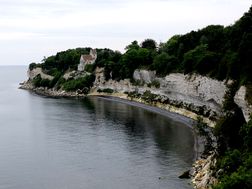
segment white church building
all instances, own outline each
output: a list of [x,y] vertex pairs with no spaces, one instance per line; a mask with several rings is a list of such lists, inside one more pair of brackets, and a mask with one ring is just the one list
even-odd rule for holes
[[80,60],[80,62],[78,66],[78,71],[84,71],[86,65],[88,64],[92,64],[96,61],[97,57],[97,53],[95,49],[91,49],[89,55],[81,55]]

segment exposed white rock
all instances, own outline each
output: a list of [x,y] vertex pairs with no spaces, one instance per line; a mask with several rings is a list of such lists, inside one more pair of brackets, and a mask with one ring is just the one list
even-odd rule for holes
[[134,71],[133,75],[133,79],[135,80],[139,80],[144,82],[145,83],[150,83],[155,80],[156,76],[156,72],[155,71],[141,70],[138,69]]
[[136,87],[132,85],[129,79],[125,79],[123,80],[117,81],[110,79],[107,81],[105,80],[104,73],[104,69],[102,68],[97,68],[95,72],[96,76],[96,79],[94,83],[94,88],[104,89],[108,88],[112,89],[117,92],[119,92],[121,93],[134,91]]
[[76,71],[67,71],[63,76],[64,79],[67,80],[74,77]]
[[235,96],[234,99],[235,103],[242,109],[244,116],[247,122],[248,121],[249,121],[250,116],[252,112],[252,105],[249,105],[247,101],[246,100],[246,88],[245,86],[241,86],[239,90],[237,91]]
[[76,79],[84,77],[91,74],[91,73],[84,71],[78,71],[72,70],[74,71],[67,71],[63,76],[63,77],[65,80],[72,79]]
[[28,70],[28,74],[27,72],[29,79],[34,79],[37,75],[41,74],[40,75],[42,79],[47,79],[52,80],[54,77],[50,75],[43,73],[42,68],[37,68],[30,70],[29,68]]
[[224,95],[227,88],[224,82],[222,82],[206,77],[194,74],[195,75],[186,75],[178,73],[170,74],[163,78],[158,78],[153,71],[142,70],[138,70],[134,72],[134,79],[147,83],[155,80],[160,82],[160,88],[151,87],[143,86],[135,86],[131,84],[129,80],[125,79],[118,82],[114,80],[110,80],[106,81],[103,73],[103,69],[99,68],[96,71],[96,80],[94,84],[94,88],[99,89],[103,89],[108,88],[112,89],[116,92],[124,93],[125,92],[130,92],[134,91],[141,94],[148,90],[152,93],[177,102],[188,106],[192,104],[194,108],[200,107],[204,107],[205,110],[208,110],[213,113],[214,112],[217,114],[221,114],[221,109]]
[[181,101],[186,103],[193,104],[197,106],[206,106],[214,111],[219,112],[221,108],[226,89],[227,89],[225,83],[206,77],[199,75],[193,74],[195,75],[186,75],[178,73],[167,75],[164,79],[159,77],[160,85],[159,93],[169,96],[170,99]]
[[195,162],[193,166],[194,171],[193,172],[192,176],[193,176],[192,182],[195,188],[198,189],[211,189],[213,185],[214,185],[217,183],[217,179],[213,176],[213,170],[211,170],[211,167],[215,167],[216,163],[216,161],[215,154],[213,153],[206,159],[200,159]]

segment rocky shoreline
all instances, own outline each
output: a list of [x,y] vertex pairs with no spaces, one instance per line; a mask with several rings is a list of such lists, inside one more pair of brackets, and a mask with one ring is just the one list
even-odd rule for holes
[[22,89],[27,90],[39,95],[44,96],[56,98],[58,97],[75,98],[83,98],[87,96],[87,95],[82,93],[81,91],[69,92],[63,90],[59,90],[49,89],[46,87],[41,87],[35,88],[30,81],[25,81],[27,82],[20,83],[20,85],[19,89]]
[[[25,82],[21,83],[19,88],[30,91],[36,94],[48,97],[57,98],[84,98],[88,96],[102,96],[108,98],[108,97],[113,98],[118,98],[121,102],[121,100],[125,100],[130,103],[134,102],[139,103],[144,105],[158,108],[164,111],[182,115],[188,118],[195,120],[197,116],[195,113],[179,108],[173,107],[169,105],[160,104],[152,104],[148,103],[141,99],[134,98],[130,98],[127,94],[115,93],[99,93],[94,91],[88,94],[85,94],[81,91],[67,92],[63,90],[57,90],[45,88],[43,87],[35,88],[29,80]],[[203,143],[200,138],[201,137],[195,135],[195,161],[188,175],[195,189],[211,189],[213,185],[217,183],[217,179],[213,176],[214,174],[212,169],[216,163],[215,154],[210,152],[210,155],[206,157],[200,157],[204,147],[202,147]]]

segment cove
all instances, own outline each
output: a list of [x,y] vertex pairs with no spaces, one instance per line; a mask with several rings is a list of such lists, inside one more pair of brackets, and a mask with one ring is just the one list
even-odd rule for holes
[[0,179],[0,188],[31,188],[40,189],[45,188],[49,189],[58,188],[92,188],[97,189],[108,188],[134,188],[172,188],[176,189],[191,188],[190,180],[178,180],[178,175],[190,167],[195,158],[194,143],[194,136],[192,130],[188,127],[188,123],[174,114],[168,116],[153,109],[148,109],[120,101],[95,97],[91,97],[80,100],[63,98],[57,99],[42,97],[23,90],[17,90],[18,83],[24,79],[26,67],[6,67],[0,71],[1,90],[0,95],[0,168],[1,172]]

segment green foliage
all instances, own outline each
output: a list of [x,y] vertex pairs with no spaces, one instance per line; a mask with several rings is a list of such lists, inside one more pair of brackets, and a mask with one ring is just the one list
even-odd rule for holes
[[242,158],[241,153],[239,150],[236,149],[226,152],[224,156],[220,159],[219,164],[220,164],[219,167],[225,171],[225,174],[229,174],[235,171],[237,171],[242,162]]
[[75,91],[79,89],[82,90],[86,88],[88,89],[92,86],[95,79],[95,76],[93,75],[86,75],[85,77],[77,78],[79,79],[74,79],[66,81],[63,85],[63,89],[67,91]]
[[214,129],[214,132],[217,139],[218,145],[218,153],[223,154],[226,150],[234,148],[239,148],[243,146],[243,140],[240,134],[240,130],[242,127],[246,122],[244,118],[243,114],[240,108],[237,105],[232,111],[228,111],[225,116],[218,121]]
[[125,50],[132,50],[133,49],[138,50],[140,47],[137,41],[133,41],[130,45],[126,46]]
[[49,87],[50,88],[51,87],[50,82],[52,82],[48,79],[43,79],[41,78],[40,74],[36,76],[33,80],[34,81],[32,81],[34,86],[37,87]]
[[55,86],[58,91],[63,85],[66,81],[62,76],[58,78],[58,80],[55,79],[55,82],[53,78],[52,82],[55,83],[54,88]]
[[241,168],[242,169],[238,171],[233,173],[229,176],[225,176],[218,185],[213,188],[215,189],[250,189],[252,188],[252,171],[250,170],[244,170]]
[[40,75],[40,74],[36,76],[32,81],[33,85],[36,87],[40,87],[40,83],[42,79]]
[[59,84],[59,80],[62,76],[62,73],[60,72],[54,72],[53,74],[54,78],[50,81],[49,85],[51,88],[54,87],[58,82]]
[[164,52],[162,52],[162,53],[158,55],[154,58],[154,62],[151,67],[152,70],[156,70],[157,74],[163,76],[167,75],[168,74],[175,69],[178,65],[178,61],[176,57],[175,56],[171,56]]
[[233,81],[231,84],[227,85],[227,88],[226,92],[224,96],[223,109],[227,111],[234,109],[237,106],[234,101],[234,97],[237,91],[239,86],[238,83],[239,82]]
[[180,46],[179,42],[179,38],[181,37],[180,35],[176,35],[172,37],[165,43],[161,45],[163,46],[160,47],[160,51],[162,52],[166,52],[168,54],[175,56],[177,56],[179,47]]
[[216,73],[216,78],[222,80],[226,78],[238,78],[237,71],[238,70],[236,64],[237,66],[238,59],[238,55],[237,53],[230,50],[226,50],[228,51],[224,54],[223,55],[218,66],[217,75]]
[[157,88],[160,88],[160,82],[158,80],[154,80],[151,82],[151,86],[153,86]]
[[150,93],[152,92],[148,90],[146,91],[145,91],[141,97],[143,100],[149,103],[151,103],[155,101],[155,98],[158,96],[156,94]]
[[[135,69],[136,69],[142,66],[147,66],[152,64],[153,60],[153,56],[154,54],[149,50],[144,48],[141,48],[137,49],[131,49],[126,52],[122,57],[119,63],[120,63],[120,67],[115,67],[118,68],[119,68],[120,78],[121,79],[128,78],[132,78]],[[113,69],[112,71],[113,72],[112,74],[116,73],[115,72]],[[117,71],[119,70],[115,70]]]
[[156,44],[155,40],[151,39],[146,39],[141,43],[141,47],[147,49],[152,50],[156,50],[157,48],[157,42]]
[[95,67],[93,64],[87,64],[86,66],[85,64],[85,69],[83,69],[87,72],[92,73],[94,71]]
[[114,92],[114,90],[110,88],[106,88],[104,89],[98,89],[97,92],[102,93],[102,92],[105,93],[110,93],[110,94]]
[[241,129],[240,134],[243,139],[244,143],[244,148],[250,151],[252,151],[252,119],[250,119],[250,121],[246,124],[243,125]]
[[199,136],[201,136],[205,139],[204,144],[204,150],[203,155],[206,154],[207,154],[214,149],[213,145],[214,141],[213,140],[212,131],[206,123],[204,123],[202,118],[198,116],[197,119],[197,121],[194,127]]
[[118,51],[113,51],[109,49],[97,49],[97,57],[96,61],[94,65],[98,67],[104,67],[106,62],[108,61],[119,62],[119,61],[121,58],[122,54]]
[[202,118],[201,117],[197,117],[197,122],[195,126],[196,129],[199,135],[203,136],[207,136],[208,134],[208,132],[206,131],[208,127],[209,126],[205,123],[204,123]]
[[251,106],[252,104],[252,84],[247,84],[246,87],[246,93],[245,97],[247,101]]
[[[231,78],[237,80],[239,83],[248,84],[252,82],[252,64],[250,63],[252,58],[252,14],[250,9],[242,18],[233,25],[226,27],[219,25],[211,25],[197,31],[192,31],[184,35],[176,35],[172,37],[166,42],[160,44],[159,49],[154,39],[146,39],[139,45],[138,41],[134,41],[125,48],[126,52],[123,54],[117,51],[113,51],[109,49],[97,49],[97,59],[94,65],[87,67],[87,71],[91,72],[97,67],[105,67],[105,71],[106,79],[114,79],[118,80],[127,78],[131,79],[135,69],[143,68],[156,70],[159,75],[164,76],[172,72],[197,73],[222,80]],[[89,53],[90,48],[78,48],[60,52],[53,56],[48,57],[44,59],[41,65],[44,71],[48,71],[49,74],[56,75],[51,73],[54,68],[60,72],[64,72],[69,69],[76,69],[80,59],[80,55]],[[30,69],[39,65],[31,64]]]
[[[238,129],[230,128],[228,129],[236,131],[228,131],[236,134],[235,135],[231,134],[229,137],[235,142],[241,144],[237,145],[230,145],[229,150],[219,155],[217,163],[217,169],[222,169],[223,173],[219,177],[219,183],[213,189],[237,189],[241,188],[248,189],[252,188],[252,119],[248,123],[241,126],[239,132]],[[233,127],[232,119],[229,124]],[[233,123],[236,124],[238,123]]]
[[145,84],[145,82],[141,80],[136,80],[132,79],[131,81],[132,85],[137,86],[144,86]]
[[32,70],[37,67],[37,64],[35,63],[31,63],[29,66],[29,70]]
[[69,69],[77,69],[77,66],[79,62],[81,54],[88,54],[90,49],[91,48],[78,48],[76,49],[70,49],[66,51],[58,52],[56,55],[47,57],[48,58],[44,58],[43,62],[41,65],[43,70],[49,70],[56,69],[61,72],[63,72]]
[[227,152],[225,156],[221,160],[221,166],[225,171],[225,172],[222,176],[219,183],[213,188],[216,189],[248,189],[252,188],[252,154],[250,153],[243,153],[243,154],[237,150],[232,150],[234,151]]
[[198,45],[195,49],[191,50],[184,54],[184,59],[183,63],[184,67],[184,72],[186,73],[190,73],[194,71],[195,71],[203,75],[216,71],[219,60],[220,62],[219,56],[218,54],[210,51],[208,51],[208,45],[204,44]]
[[45,73],[47,74],[55,77],[55,76],[62,75],[62,72],[58,71],[57,68],[53,68],[49,70]]

